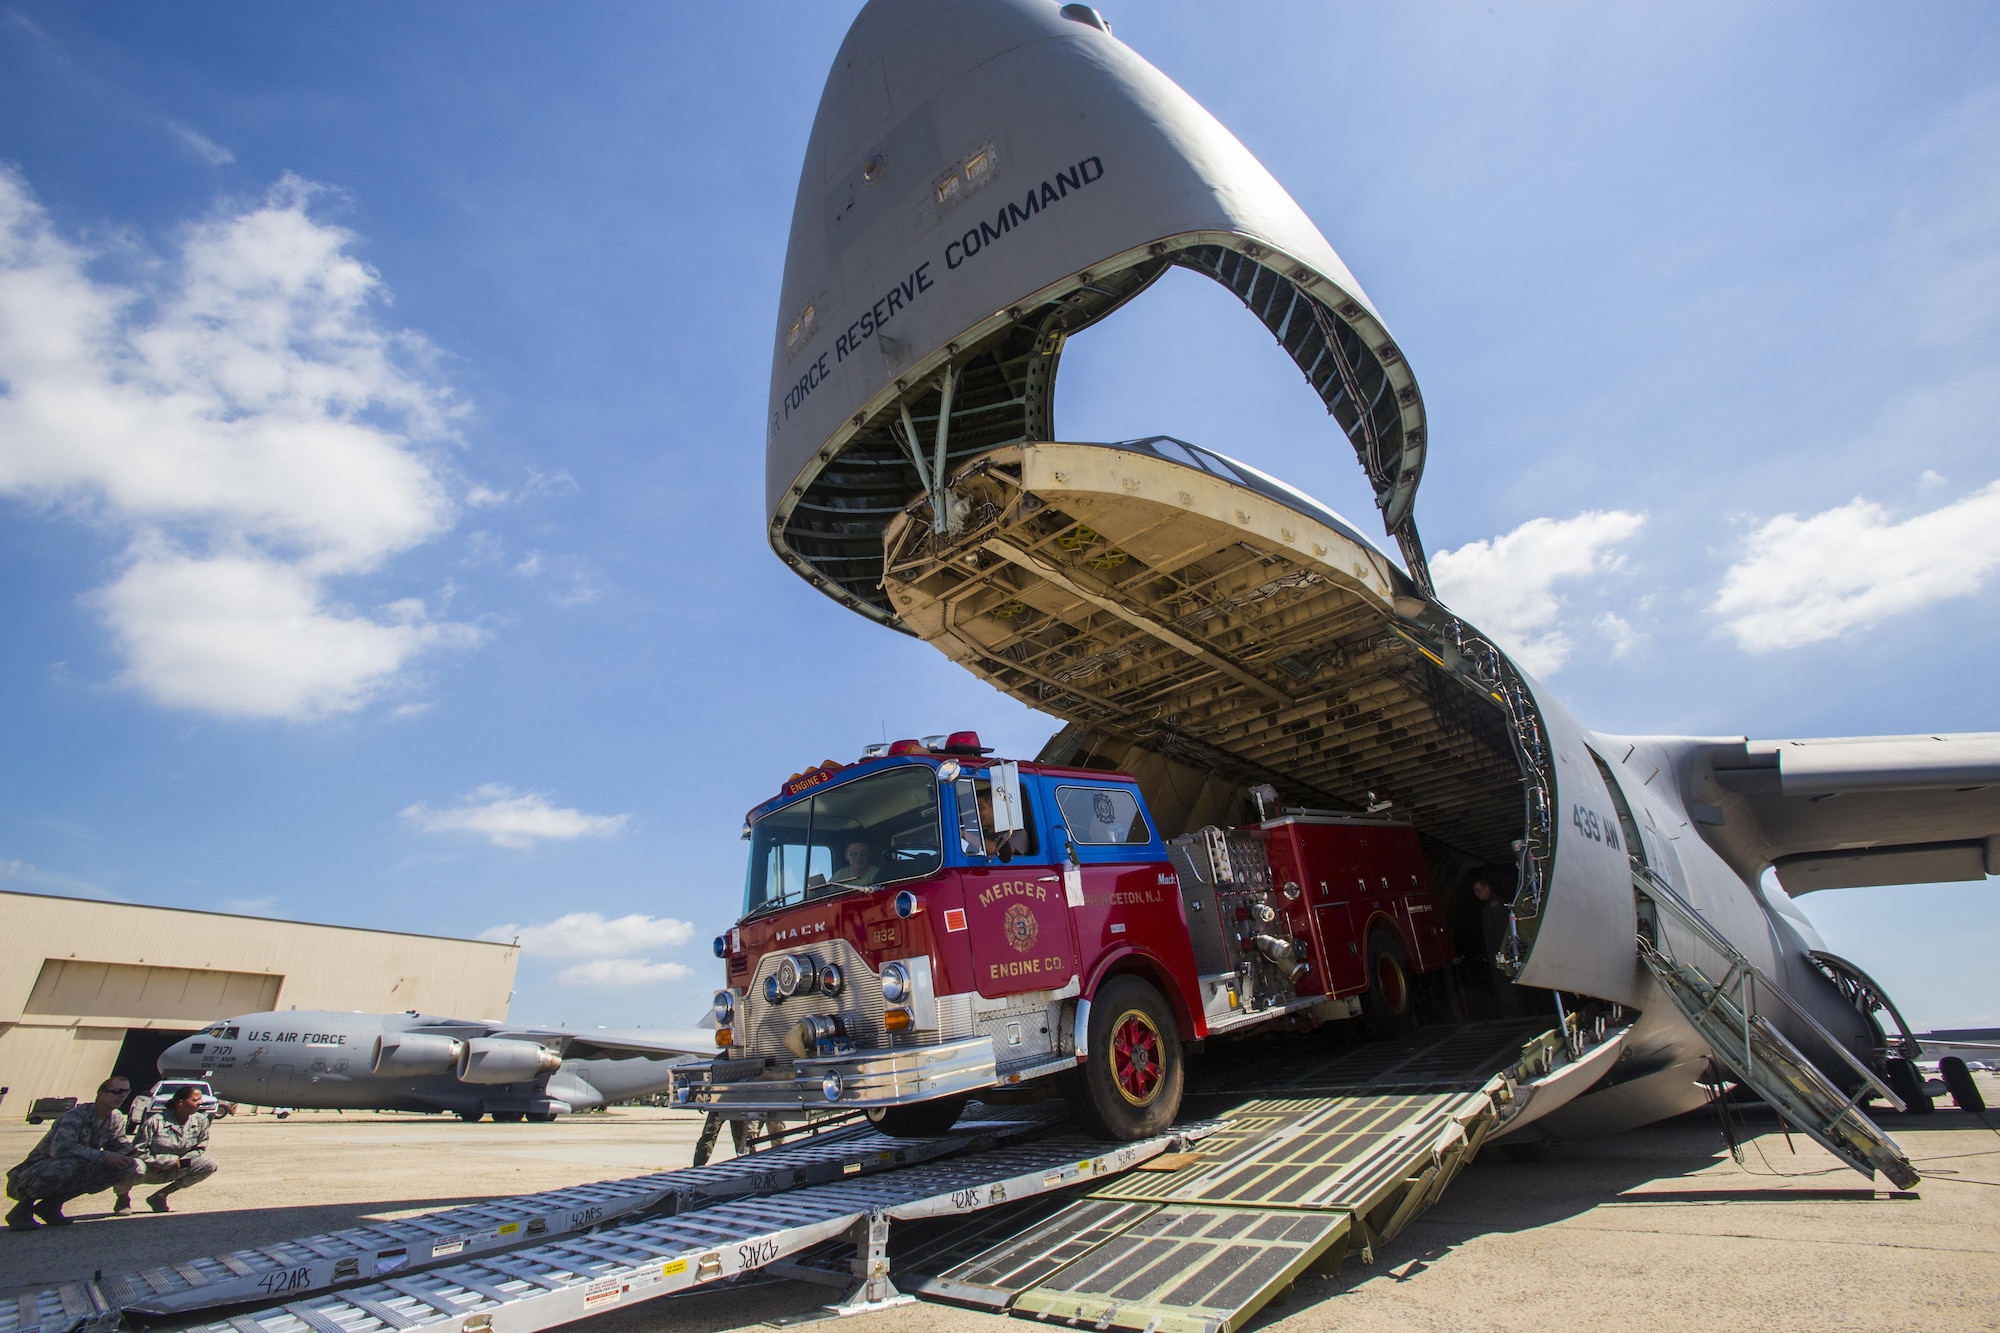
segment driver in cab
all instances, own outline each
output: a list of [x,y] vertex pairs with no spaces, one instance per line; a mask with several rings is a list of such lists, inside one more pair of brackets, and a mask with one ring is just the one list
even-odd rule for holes
[[849,841],[845,850],[845,866],[832,877],[831,883],[870,886],[880,883],[884,873],[884,868],[874,846],[863,838]]

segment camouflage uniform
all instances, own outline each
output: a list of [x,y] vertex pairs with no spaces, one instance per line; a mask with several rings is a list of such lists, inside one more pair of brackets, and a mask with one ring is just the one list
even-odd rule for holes
[[139,1184],[163,1186],[154,1193],[163,1196],[205,1180],[220,1167],[206,1152],[209,1140],[210,1118],[205,1112],[193,1111],[184,1124],[175,1121],[166,1103],[152,1107],[136,1136],[136,1152],[144,1172],[124,1182],[117,1192],[124,1198],[132,1188]]
[[116,1110],[99,1120],[94,1103],[86,1101],[65,1112],[36,1145],[27,1158],[7,1173],[6,1194],[22,1202],[45,1200],[60,1201],[137,1181],[138,1168],[107,1165],[103,1160],[108,1154],[134,1155],[124,1115]]

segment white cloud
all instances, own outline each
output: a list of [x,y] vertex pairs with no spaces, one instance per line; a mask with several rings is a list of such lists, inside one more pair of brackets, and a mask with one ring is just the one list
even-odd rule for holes
[[168,128],[189,150],[212,166],[228,165],[235,161],[235,155],[228,149],[218,144],[193,128],[178,122],[168,122]]
[[435,833],[467,833],[482,836],[500,847],[526,848],[538,840],[568,841],[584,837],[610,837],[624,830],[631,818],[629,814],[591,815],[574,808],[554,808],[541,793],[518,792],[503,784],[485,784],[475,790],[454,807],[437,811],[418,801],[400,812],[403,819],[423,831]]
[[595,912],[573,912],[545,923],[530,925],[502,924],[480,932],[479,939],[500,942],[518,941],[525,953],[556,958],[578,958],[590,960],[563,969],[556,978],[561,984],[606,989],[632,987],[681,980],[694,974],[692,969],[682,964],[630,956],[685,944],[695,931],[691,922],[634,913],[611,919]]
[[507,923],[480,932],[479,939],[503,943],[517,940],[525,952],[563,958],[585,958],[629,955],[686,943],[694,935],[692,922],[634,913],[611,919],[595,912],[573,912],[545,923],[530,925]]
[[1560,668],[1571,652],[1572,642],[1561,622],[1565,602],[1555,589],[1558,582],[1615,569],[1619,561],[1612,549],[1641,530],[1645,516],[1623,511],[1587,511],[1567,520],[1536,518],[1503,535],[1435,553],[1429,563],[1442,599],[1510,652],[1528,672],[1547,675]]
[[1646,636],[1637,630],[1623,617],[1616,613],[1607,611],[1596,617],[1593,624],[1610,643],[1613,659],[1626,660],[1645,643]]
[[2000,482],[1994,482],[1944,507],[1895,521],[1884,507],[1862,497],[1804,519],[1788,513],[1767,521],[1746,539],[1741,557],[1730,567],[1710,608],[1746,651],[1757,653],[1826,640],[1917,608],[1975,592],[2000,564]]
[[143,286],[120,288],[91,275],[104,256],[60,236],[18,175],[0,172],[0,494],[93,519],[127,539],[122,574],[91,597],[126,657],[120,681],[162,704],[233,717],[303,719],[356,710],[395,686],[420,654],[479,641],[476,628],[432,621],[412,598],[371,613],[340,608],[330,582],[367,572],[448,529],[454,516],[439,465],[424,450],[450,439],[458,405],[431,370],[428,344],[379,322],[386,293],[377,275],[348,252],[354,237],[309,215],[315,187],[288,175],[258,205],[190,228],[173,262],[141,265]]
[[654,963],[647,959],[602,959],[565,968],[556,977],[564,985],[592,987],[602,989],[622,989],[681,980],[693,975],[692,969],[684,965],[670,962]]
[[89,881],[45,870],[21,860],[0,860],[0,881],[15,881],[18,891],[118,902],[130,901]]

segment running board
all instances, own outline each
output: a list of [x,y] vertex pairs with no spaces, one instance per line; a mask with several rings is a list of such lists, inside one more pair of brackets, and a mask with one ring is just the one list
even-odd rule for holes
[[[1767,975],[1760,970],[1674,888],[1635,861],[1633,888],[1724,960],[1728,967],[1719,983],[1691,963],[1676,959],[1663,931],[1660,946],[1640,936],[1638,952],[1662,988],[1709,1045],[1717,1060],[1740,1082],[1758,1093],[1788,1120],[1852,1168],[1871,1178],[1878,1170],[1900,1189],[1911,1189],[1921,1178],[1900,1148],[1859,1108],[1859,1098],[1871,1091],[1903,1110],[1903,1101]],[[1777,1000],[1805,1023],[1859,1075],[1855,1093],[1846,1096],[1757,1009],[1760,998]]]

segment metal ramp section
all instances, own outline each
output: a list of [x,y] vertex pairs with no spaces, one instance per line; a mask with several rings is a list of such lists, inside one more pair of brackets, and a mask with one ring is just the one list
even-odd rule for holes
[[743,1196],[772,1194],[923,1163],[1016,1140],[1051,1127],[1060,1107],[995,1107],[1005,1115],[990,1118],[975,1107],[949,1134],[929,1139],[891,1139],[859,1124],[726,1162],[497,1200],[165,1265],[128,1275],[62,1284],[0,1303],[0,1333],[40,1333],[113,1323],[122,1315],[139,1324],[288,1297],[295,1299],[357,1283],[553,1240],[638,1215],[675,1215]]
[[[1736,1079],[1757,1092],[1789,1121],[1853,1168],[1870,1177],[1878,1170],[1899,1188],[1910,1189],[1921,1179],[1901,1149],[1859,1107],[1859,1098],[1873,1091],[1901,1111],[1904,1101],[1753,963],[1670,885],[1635,860],[1632,873],[1635,891],[1729,964],[1718,982],[1693,964],[1676,959],[1664,932],[1657,932],[1659,944],[1640,936],[1639,953],[1661,986]],[[1853,1095],[1844,1094],[1758,1010],[1760,998],[1780,1002],[1859,1076]]]
[[[1517,1086],[1547,1070],[1560,1053],[1560,1037],[1545,1020],[1524,1020],[1431,1030],[1294,1066],[1274,1079],[1266,1067],[1255,1082],[1299,1090],[1238,1102],[1194,1151],[1164,1154],[1065,1203],[1042,1201],[940,1227],[891,1245],[891,1277],[902,1291],[993,1311],[1087,1326],[1175,1333],[1220,1333],[1239,1328],[1304,1272],[1337,1270],[1352,1247],[1371,1254],[1432,1202],[1508,1116]],[[828,1282],[838,1273],[844,1248],[832,1245],[778,1271]]]
[[634,1220],[596,1232],[262,1309],[199,1327],[206,1333],[391,1333],[440,1326],[471,1333],[533,1333],[612,1308],[672,1294],[771,1266],[839,1235],[852,1235],[860,1252],[856,1275],[869,1303],[881,1306],[904,1298],[887,1283],[886,1243],[891,1221],[960,1217],[992,1206],[1073,1189],[1184,1146],[1200,1127],[1113,1147],[1066,1136],[993,1149],[967,1161],[943,1161],[783,1194],[724,1202],[676,1216]]

